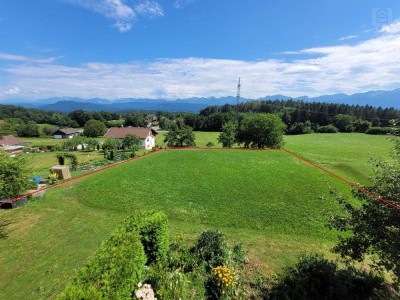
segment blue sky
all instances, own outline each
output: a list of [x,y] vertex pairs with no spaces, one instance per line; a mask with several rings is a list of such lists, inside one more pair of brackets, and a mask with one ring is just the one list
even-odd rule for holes
[[115,98],[163,98],[168,99],[234,95],[238,77],[242,78],[242,96],[248,98],[258,98],[266,95],[281,94],[292,96],[364,92],[370,90],[400,88],[400,2],[359,0],[338,1],[186,0],[155,1],[139,0],[1,0],[0,5],[0,99],[37,99],[53,97]]

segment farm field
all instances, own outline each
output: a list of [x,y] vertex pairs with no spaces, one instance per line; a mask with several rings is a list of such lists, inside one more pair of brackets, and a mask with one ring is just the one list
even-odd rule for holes
[[281,151],[165,150],[47,191],[46,196],[21,208],[0,212],[0,253],[0,299],[40,299],[55,298],[74,275],[74,270],[82,266],[100,244],[129,213],[139,210],[155,209],[164,211],[170,219],[171,241],[179,236],[185,241],[193,240],[203,229],[218,229],[225,233],[231,243],[241,242],[252,263],[260,265],[265,274],[269,274],[294,261],[299,254],[306,251],[316,251],[328,254],[336,239],[336,233],[326,229],[326,212],[338,210],[336,201],[330,197],[329,187],[333,186],[344,193],[350,193],[350,187],[328,175]]
[[390,159],[390,153],[393,146],[386,135],[370,135],[358,133],[337,133],[335,134],[316,134],[294,135],[288,135],[284,136],[286,149],[295,153],[320,166],[356,183],[365,184],[369,184],[372,174],[372,168],[368,163],[371,156],[381,159]]
[[[365,184],[369,184],[372,173],[369,163],[368,163],[372,154],[375,158],[390,159],[390,153],[392,145],[387,136],[381,135],[370,135],[359,133],[337,133],[335,134],[314,134],[292,135],[285,135],[284,138],[285,143],[284,148],[297,154],[312,162],[345,178],[356,183]],[[206,147],[207,142],[212,141],[215,147],[221,147],[217,140],[219,133],[215,132],[196,132],[196,147]],[[166,146],[163,142],[165,132],[161,132],[157,137],[157,143],[164,147]]]

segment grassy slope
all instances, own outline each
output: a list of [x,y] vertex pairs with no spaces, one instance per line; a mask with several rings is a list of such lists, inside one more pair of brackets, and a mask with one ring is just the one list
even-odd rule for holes
[[[368,162],[371,156],[378,158],[389,159],[390,155],[391,144],[387,137],[383,135],[369,135],[357,133],[339,133],[335,134],[318,134],[296,135],[284,135],[285,144],[285,148],[300,155],[305,158],[356,183],[369,184],[372,173],[371,168]],[[215,147],[221,147],[217,140],[219,133],[215,132],[195,132],[196,138],[196,145],[204,148],[209,141],[213,142]],[[157,137],[157,144],[166,147],[163,141],[165,132],[161,132]]]
[[[172,237],[180,233],[186,241],[192,239],[204,228],[217,228],[226,233],[231,242],[240,241],[251,259],[264,262],[267,272],[275,270],[292,261],[302,251],[318,251],[327,252],[335,239],[335,234],[324,227],[325,221],[324,210],[336,210],[336,204],[329,196],[328,187],[332,185],[347,192],[349,187],[282,152],[272,151],[189,151],[167,150],[48,191],[45,198],[18,209],[0,212],[0,229],[6,237],[0,240],[0,299],[23,299],[54,298],[72,277],[75,269],[80,267],[127,214],[142,209],[155,209],[164,211],[169,215]],[[324,196],[324,200],[319,199],[320,194]]]
[[354,133],[338,133],[336,134],[316,134],[289,136],[285,136],[285,148],[296,153],[309,160],[354,182],[364,184],[368,184],[372,175],[372,169],[368,162],[371,156],[378,158],[389,159],[390,155],[391,143],[386,136],[379,136]]

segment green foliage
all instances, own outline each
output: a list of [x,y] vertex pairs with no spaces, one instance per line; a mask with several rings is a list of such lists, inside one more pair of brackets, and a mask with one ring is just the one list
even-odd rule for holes
[[102,149],[105,150],[110,150],[119,148],[120,144],[120,141],[116,138],[108,138],[103,142],[102,147]]
[[333,119],[333,125],[341,132],[353,132],[354,128],[353,129],[354,116],[342,114],[337,114]]
[[173,125],[172,125],[169,131],[165,136],[164,142],[169,146],[176,146],[180,147],[187,146],[195,146],[195,135],[193,132],[191,127],[185,126],[179,127],[175,124]]
[[83,134],[88,137],[97,138],[95,137],[103,136],[106,132],[107,131],[106,127],[104,123],[98,120],[90,120],[85,123],[84,128]]
[[381,135],[386,135],[391,133],[392,132],[392,128],[390,127],[371,127],[365,132],[366,134]]
[[[320,255],[302,255],[296,265],[287,268],[278,279],[269,292],[269,294],[264,297],[268,299],[310,299],[308,300],[330,299],[388,299],[389,294],[385,285],[385,282],[383,278],[375,274],[350,267],[343,269],[339,269],[337,264],[324,258]],[[379,290],[379,298],[377,293]]]
[[131,295],[144,273],[146,257],[140,239],[139,233],[135,230],[122,226],[113,233],[109,240],[105,242],[89,261],[78,273],[72,284],[70,284],[60,296],[59,299],[80,299],[81,295],[93,297],[100,299],[131,299]]
[[225,240],[223,233],[216,231],[211,230],[209,231],[207,230],[202,232],[200,236],[197,240],[192,250],[195,254],[198,260],[199,264],[204,264],[207,270],[209,271],[213,268],[218,266],[225,265],[228,257],[228,246]]
[[[154,289],[158,300],[159,299],[171,300],[188,299],[193,299],[190,294],[190,292],[192,285],[191,274],[184,273],[181,269],[172,269],[162,263],[158,263],[151,266],[147,275],[147,281],[149,281]],[[205,295],[203,293],[201,296]],[[197,291],[194,293],[198,293]]]
[[317,128],[317,132],[320,133],[338,133],[338,130],[334,125],[330,124],[325,126],[320,126]]
[[206,147],[212,148],[210,147],[214,147],[214,143],[210,141],[210,143],[209,141],[206,145]]
[[[339,242],[333,250],[338,253],[343,257],[353,260],[362,261],[366,255],[371,256],[375,265],[385,269],[393,274],[395,280],[400,284],[400,258],[399,254],[400,244],[400,215],[399,211],[382,202],[370,197],[360,191],[355,191],[353,195],[360,200],[362,205],[358,207],[354,207],[348,200],[342,197],[338,197],[339,202],[346,213],[341,215],[334,215],[330,223],[330,227],[348,233],[340,237]],[[393,160],[389,162],[377,160],[372,162],[374,168],[375,178],[372,186],[367,188],[371,192],[378,195],[392,203],[398,204],[400,197],[400,139],[396,137],[393,155]]]
[[140,139],[136,136],[129,134],[127,135],[126,135],[122,141],[122,148],[125,149],[131,150],[133,151],[137,150],[140,143]]
[[283,134],[285,127],[284,123],[281,120],[277,115],[269,114],[256,114],[254,115],[246,115],[241,122],[239,129],[238,138],[238,142],[243,143],[245,147],[260,148],[278,148],[282,147],[284,143],[283,138]]
[[39,128],[35,121],[28,121],[27,123],[18,125],[16,128],[16,129],[18,136],[23,137],[38,137],[39,135]]
[[90,139],[86,139],[87,147],[88,145],[89,150],[93,150],[92,151],[96,150],[97,146],[99,145],[99,141],[98,140],[93,138],[88,138]]
[[365,133],[372,125],[372,122],[366,121],[367,120],[357,119],[358,120],[354,121],[352,125],[353,125],[354,131],[355,132]]
[[308,134],[312,133],[311,123],[310,121],[306,121],[305,123],[301,122],[297,123],[297,122],[290,126],[288,130],[287,129],[287,134],[294,134],[292,135],[299,134]]
[[231,148],[234,144],[236,140],[237,131],[237,127],[236,123],[232,122],[227,122],[229,123],[225,123],[222,127],[222,131],[218,138],[218,142],[221,143],[224,148]]
[[78,161],[77,156],[72,153],[60,153],[56,155],[59,165],[64,165],[65,163],[65,159],[68,159],[69,161],[69,165],[71,169],[72,170],[76,170],[78,166]]
[[130,114],[125,117],[125,126],[141,127],[145,127],[147,126],[147,122],[144,114],[140,113],[132,113],[134,114]]
[[9,198],[17,196],[25,191],[33,185],[28,181],[31,177],[31,172],[28,166],[28,162],[26,156],[22,156],[10,157],[6,152],[0,152],[0,199]]
[[147,258],[148,263],[151,262],[166,260],[169,249],[169,232],[168,221],[165,214],[158,212],[139,212],[132,215],[125,220],[125,225],[128,230],[138,230]]

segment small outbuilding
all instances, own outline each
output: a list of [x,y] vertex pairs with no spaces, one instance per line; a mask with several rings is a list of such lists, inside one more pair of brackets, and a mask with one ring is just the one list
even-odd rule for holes
[[23,143],[23,141],[19,139],[12,135],[5,135],[7,136],[2,136],[0,139],[0,148],[4,149],[6,151],[11,151],[19,150],[23,148],[24,148]]
[[121,128],[117,127],[111,127],[104,136],[106,138],[116,138],[121,140],[127,136],[127,135],[131,135],[136,136],[141,140],[141,142],[139,146],[144,148],[148,150],[151,150],[154,146],[155,148],[155,136],[159,133],[151,128],[133,127],[125,127]]
[[73,128],[64,128],[60,129],[56,129],[58,130],[54,131],[53,136],[56,139],[70,139],[77,135],[81,134],[80,133],[77,129]]

